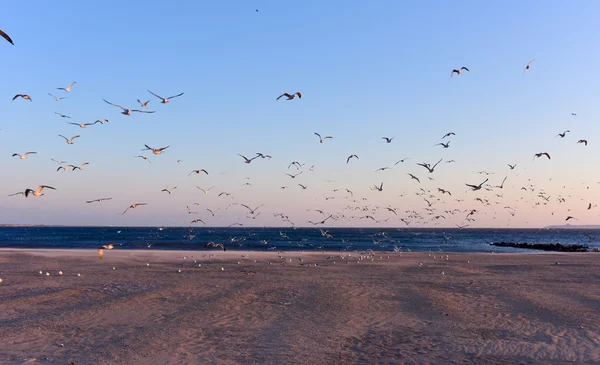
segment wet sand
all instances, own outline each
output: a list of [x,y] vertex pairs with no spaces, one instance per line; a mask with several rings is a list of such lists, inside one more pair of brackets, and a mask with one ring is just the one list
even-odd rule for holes
[[[100,261],[95,250],[22,250],[2,249],[0,257],[0,364],[135,364],[533,364],[600,363],[600,254],[466,254],[448,253],[448,260],[440,253],[378,254],[357,264],[358,253],[341,260],[339,252],[281,253],[283,261],[277,252],[259,253],[255,252],[118,250],[107,251]],[[51,276],[39,275],[40,269]]]

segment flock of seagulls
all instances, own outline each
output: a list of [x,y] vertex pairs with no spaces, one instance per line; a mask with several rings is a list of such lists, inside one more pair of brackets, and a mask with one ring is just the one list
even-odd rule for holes
[[[347,187],[337,186],[328,194],[323,195],[322,203],[333,200],[343,200],[346,206],[340,210],[316,209],[325,219],[313,219],[305,222],[314,225],[322,225],[328,222],[361,220],[365,219],[381,223],[390,222],[390,213],[406,225],[430,222],[436,223],[453,215],[465,216],[465,223],[456,226],[463,229],[475,220],[481,209],[468,209],[448,208],[441,211],[437,209],[447,201],[442,199],[453,199],[457,203],[461,203],[468,199],[467,195],[458,197],[444,186],[437,186],[432,189],[425,188],[425,182],[432,184],[442,184],[434,178],[436,170],[445,159],[441,158],[434,163],[415,162],[413,166],[422,167],[427,174],[427,178],[421,177],[417,171],[406,172],[407,181],[414,181],[419,188],[415,193],[424,204],[422,210],[411,209],[403,211],[397,207],[369,204],[369,196],[357,196]],[[486,178],[479,184],[465,183],[466,188],[465,195],[471,192],[488,191],[490,196],[478,196],[472,199],[472,204],[483,204],[487,206],[500,206],[503,198],[501,191],[507,190],[506,182],[511,180],[507,174],[498,186],[499,180],[493,184],[489,183],[492,173],[480,171]],[[295,173],[283,172],[292,180],[298,181],[296,185],[301,191],[311,190],[308,184],[302,180],[309,174],[315,171],[315,165],[293,161],[288,164],[288,169],[295,168]],[[245,209],[246,219],[254,220],[267,214],[261,205],[253,209],[249,205],[236,202],[230,203],[234,198],[230,192],[220,191],[214,194],[220,198],[227,197],[231,198],[223,210],[234,209],[235,205]],[[146,109],[153,99],[144,100],[136,99],[140,109],[130,109],[103,99],[104,103],[119,109],[122,115],[130,116],[134,113],[152,114],[157,111]],[[551,197],[542,188],[530,185],[521,186],[520,190],[533,194],[534,207],[548,204]],[[260,152],[252,154],[237,154],[246,165],[256,160],[272,160],[273,156]],[[19,195],[39,197],[44,195],[43,190],[57,190],[49,185],[41,185],[36,189],[27,189],[9,196]],[[83,163],[79,166],[52,159],[58,166],[57,171],[82,171],[88,162]],[[442,146],[441,150],[457,148],[451,146],[452,138],[457,134],[453,132],[447,132],[441,136],[441,141],[432,146]],[[384,178],[389,170],[400,164],[404,164],[412,158],[406,157],[399,160],[393,165],[380,167],[373,171]],[[81,123],[68,121],[66,124],[85,129],[99,124],[103,125],[109,123],[108,119],[100,119],[93,122]],[[148,89],[148,93],[164,104],[170,103],[175,99],[184,96],[184,91],[166,98]],[[144,144],[142,151],[150,151],[155,157],[164,154],[170,146],[154,147]],[[288,101],[302,99],[302,93],[298,91],[292,93],[284,92],[277,97],[276,102],[283,98]],[[62,93],[73,93],[83,86],[74,81],[64,87],[55,88]],[[273,213],[273,217],[280,217],[282,223],[296,227],[304,222],[293,222],[286,213]],[[204,219],[196,218],[190,221],[189,228],[194,224],[203,224],[220,210],[206,208],[209,215]],[[370,191],[381,192],[388,186],[378,178],[376,183],[370,186]],[[361,162],[358,154],[352,153],[345,158],[345,165],[356,164]],[[334,136],[313,132],[320,144],[334,140]],[[451,78],[471,71],[468,67],[462,66],[451,70]],[[24,160],[38,152],[28,151],[21,154],[15,152],[12,156]],[[131,210],[147,205],[147,203],[135,203],[129,205],[121,214],[122,216]],[[75,135],[69,138],[59,133],[67,145],[72,145],[81,135]],[[14,96],[13,101],[19,98],[33,103],[31,95],[21,93]],[[193,169],[188,175],[210,175],[206,169]],[[547,152],[534,153],[534,160],[545,157],[550,161],[552,156]],[[111,201],[111,197],[86,200],[87,204]],[[174,194],[177,187],[166,186],[161,192],[166,192],[165,196]],[[14,46],[13,41],[4,31],[0,30],[0,36]],[[195,187],[207,196],[215,185],[205,188]],[[566,139],[571,130],[565,130],[554,138]],[[222,243],[209,242],[206,247],[218,247],[226,250]],[[394,141],[395,137],[382,136],[383,143],[390,144]],[[67,97],[47,93],[58,103]],[[507,204],[504,208],[514,217],[516,209]],[[558,204],[565,203],[567,196],[556,196]],[[525,66],[523,73],[531,70],[534,59]],[[114,248],[110,246],[103,246],[98,252],[100,259],[104,250]],[[578,139],[577,144],[588,146],[588,139]],[[134,157],[153,163],[147,156],[138,155]],[[54,112],[61,118],[72,119],[70,115]],[[186,205],[188,215],[199,214]],[[508,164],[509,171],[517,170],[517,164]],[[245,181],[242,186],[250,188],[254,185],[249,181]],[[232,222],[231,226],[244,226],[241,222]],[[586,203],[587,210],[592,209],[595,205]],[[446,160],[443,166],[457,161]],[[578,219],[570,214],[566,220]],[[289,189],[285,184],[280,190]],[[577,113],[571,113],[571,117],[576,117]],[[398,196],[403,197],[406,193]]]

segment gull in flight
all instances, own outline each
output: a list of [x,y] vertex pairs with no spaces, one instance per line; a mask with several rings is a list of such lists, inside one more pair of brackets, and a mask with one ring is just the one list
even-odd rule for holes
[[352,157],[353,158],[359,159],[359,157],[357,155],[353,154],[354,155],[350,155],[347,159],[347,163],[346,161],[347,165]]
[[379,168],[373,172],[384,171],[388,169],[392,169],[389,167],[381,167],[383,168]]
[[440,145],[444,147],[442,148],[449,148],[449,145],[451,141],[448,141],[448,142],[444,144],[445,143],[439,143],[434,146]]
[[383,190],[383,181],[379,186],[375,185],[374,185],[372,190],[376,190],[380,192],[384,191]]
[[458,69],[453,69],[451,73],[451,76],[452,78],[455,73],[458,75],[460,75],[464,69],[466,71],[471,71],[468,68],[463,66],[464,67],[462,67]]
[[83,168],[84,166],[89,164],[90,163],[86,162],[84,163],[79,166],[70,165],[73,167],[72,171],[75,171],[76,169],[83,170]]
[[57,135],[65,139],[67,144],[71,145],[72,143],[73,145],[73,140],[80,137],[80,135],[77,135],[70,138],[72,139],[69,139],[62,135]]
[[517,165],[517,164],[512,165],[508,164],[507,164],[511,170],[514,170]]
[[15,153],[11,156],[14,157],[19,156],[20,159],[23,160],[27,158],[27,155],[32,154],[37,154],[37,152],[25,152],[25,153],[21,155],[17,153]]
[[147,145],[144,146],[147,148],[143,150],[151,150],[153,154],[158,155],[159,155],[166,149],[170,147],[168,146],[160,148],[154,148],[150,147]]
[[40,185],[35,191],[31,189],[26,189],[24,193],[25,197],[28,197],[29,194],[33,194],[31,195],[38,197],[45,195],[41,191],[45,188],[55,190],[57,190],[53,187],[44,185]]
[[315,135],[318,136],[321,144],[325,141],[324,140],[328,139],[332,139],[334,137],[330,136],[325,136],[323,139],[319,133],[314,132]]
[[204,172],[207,176],[208,174],[208,172],[204,169],[200,169],[198,170],[194,170],[187,175],[189,176],[194,173],[199,174],[201,173],[199,172]]
[[265,155],[261,153],[256,153],[258,157],[262,158],[263,159],[267,158],[270,159],[273,157],[269,155]]
[[[159,99],[161,99],[161,103],[165,104],[169,102],[170,99],[182,96],[184,94],[183,92],[179,94],[165,98],[162,97],[154,93],[149,90],[146,90],[150,93]],[[144,107],[144,105],[141,106]]]
[[400,160],[399,160],[394,164],[396,165],[400,163],[403,163],[408,159],[410,158],[405,158]]
[[190,223],[190,228],[192,224],[201,222],[202,223],[206,225],[206,223],[201,219],[194,219],[196,220],[192,220]]
[[301,174],[302,174],[302,171],[300,172],[299,173],[294,175],[286,173],[284,174],[288,176],[289,176],[293,179],[294,179]]
[[300,91],[297,92],[292,94],[287,93],[287,92],[280,95],[276,100],[278,100],[283,97],[285,96],[287,99],[285,100],[291,100],[295,98],[297,95],[300,100],[302,96]]
[[203,192],[204,192],[205,195],[207,195],[209,191],[213,188],[215,187],[213,186],[209,187],[211,188],[205,189],[201,188],[197,186],[196,186],[197,188]]
[[249,164],[255,159],[259,157],[259,155],[256,156],[251,159],[249,159],[246,157],[240,154],[237,155],[241,157],[245,160],[245,163]]
[[109,122],[109,120],[105,118],[106,119],[100,120],[95,120],[97,121],[93,124],[100,123],[103,125]]
[[147,203],[136,203],[131,205],[120,215],[124,215],[128,210],[137,208],[139,206],[147,205]]
[[419,184],[420,182],[420,181],[417,177],[412,174],[408,173],[408,174],[411,178],[412,179],[416,180]]
[[531,65],[535,60],[536,59],[532,59],[532,60],[528,62],[528,63],[524,69],[523,74],[531,68]]
[[534,159],[537,158],[544,156],[545,156],[549,159],[551,159],[550,155],[548,154],[550,153],[544,152],[542,153],[537,153],[534,155]]
[[150,163],[152,162],[145,156],[133,156],[136,158],[141,158],[149,162]]
[[581,139],[583,140],[580,140],[577,142],[578,144],[583,143],[586,147],[588,143],[588,141],[583,139]]
[[430,172],[428,173],[433,173],[435,168],[442,160],[441,158],[433,167],[429,167],[431,166],[427,163],[417,163],[417,165],[424,167]]
[[555,136],[555,138],[561,136],[559,137],[563,138],[567,135],[566,134],[570,132],[570,130],[567,130],[562,133],[559,133],[559,134]]
[[113,243],[109,243],[111,244],[101,246],[98,250],[98,255],[99,259],[102,259],[103,257],[104,250],[110,250],[114,248],[114,244]]
[[126,115],[131,115],[131,112],[149,113],[153,113],[156,111],[151,111],[135,110],[127,109],[119,105],[115,104],[112,103],[104,99],[103,100],[108,104],[119,108],[122,110],[121,114]]
[[170,187],[168,185],[167,187],[161,190],[161,192],[168,192],[170,196],[172,190],[175,190],[177,187],[176,186],[172,188],[168,188]]
[[254,215],[255,213],[262,205],[258,207],[257,207],[254,209],[252,209],[248,206],[244,204],[239,204],[242,206],[248,209],[251,215]]
[[67,163],[67,161],[58,161],[52,158],[51,159],[51,160],[59,164],[60,165],[65,164],[63,163]]
[[450,133],[446,133],[442,138],[443,139],[447,137],[455,135],[455,133],[453,132],[448,132]]
[[60,113],[56,112],[54,113],[58,115],[62,118],[66,118],[71,119],[71,117],[67,115]]
[[573,219],[577,220],[578,219],[572,216],[568,216],[565,220],[565,221],[569,221],[567,220]]
[[49,93],[47,94],[50,95],[52,97],[58,102],[61,100],[67,98],[65,97],[57,97]]
[[383,138],[386,142],[387,143],[391,143],[392,141],[395,137],[390,137],[392,138],[386,137],[382,137],[382,140]]
[[299,186],[303,189],[301,190],[306,190],[307,188],[307,186],[302,184],[298,184],[298,186]]
[[107,198],[102,198],[89,201],[86,201],[87,204],[93,203],[97,202],[100,203],[106,200],[110,200],[113,198],[109,197]]
[[149,100],[148,100],[145,102],[140,101],[140,99],[137,99],[138,102],[142,108],[145,108],[148,104],[151,101]]
[[505,177],[500,186],[494,186],[501,189],[503,189],[504,183],[506,181],[507,177]]
[[65,122],[68,124],[78,126],[81,128],[86,128],[87,126],[91,126],[96,124],[98,123],[102,123],[101,121],[97,121],[93,123],[79,123]]
[[471,188],[473,192],[481,189],[484,183],[486,183],[489,179],[484,180],[481,184],[477,185],[465,184],[467,186]]
[[220,243],[216,243],[211,241],[205,244],[205,248],[211,247],[215,247],[220,248],[224,251],[226,251],[224,244]]
[[70,84],[69,84],[67,88],[57,88],[57,90],[62,90],[66,92],[71,92],[71,87],[77,82],[75,81]]
[[68,171],[70,167],[74,169],[75,167],[74,165],[68,164],[66,167],[62,166],[58,167],[56,171],[57,171],[57,172],[61,170],[61,169],[65,171]]
[[32,99],[29,95],[25,94],[17,94],[13,97],[12,101],[13,99],[13,101],[19,97],[24,98],[22,99],[29,100],[31,103]]
[[0,29],[0,36],[1,36],[7,41],[13,45],[14,45],[14,44],[12,40],[5,32]]

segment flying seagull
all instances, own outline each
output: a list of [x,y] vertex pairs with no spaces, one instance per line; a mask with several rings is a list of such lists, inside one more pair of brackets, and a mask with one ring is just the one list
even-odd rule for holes
[[244,162],[248,164],[250,163],[255,159],[259,157],[259,155],[256,156],[250,159],[249,159],[246,157],[240,154],[237,155],[241,157],[246,161]]
[[142,108],[145,108],[150,101],[151,100],[148,100],[145,102],[140,101],[140,99],[137,99],[138,102]]
[[193,170],[187,175],[189,176],[194,173],[199,174],[201,173],[199,172],[204,172],[207,176],[208,174],[208,172],[204,169],[200,169],[198,170]]
[[76,166],[72,165],[73,168],[72,171],[75,171],[76,169],[83,170],[83,168],[84,166],[90,164],[87,162],[84,163],[79,166]]
[[115,104],[114,104],[104,99],[103,100],[108,104],[119,108],[122,110],[121,114],[126,115],[131,115],[132,112],[151,113],[155,113],[155,111],[151,111],[135,110],[127,109],[119,105]]
[[315,135],[319,137],[321,145],[324,141],[324,140],[328,139],[332,139],[334,137],[330,136],[326,136],[322,138],[320,134],[315,132],[314,133]]
[[511,170],[514,170],[517,165],[517,164],[512,165],[508,164],[507,164]]
[[70,84],[69,84],[67,88],[57,88],[57,90],[62,90],[66,92],[71,92],[71,87],[77,82],[75,81]]
[[347,163],[346,161],[347,165],[352,157],[353,158],[359,159],[359,157],[357,155],[353,154],[354,155],[350,155],[347,159]]
[[449,145],[451,141],[448,141],[448,142],[444,144],[445,143],[439,143],[434,146],[440,145],[444,147],[442,148],[449,148]]
[[383,138],[386,142],[387,143],[391,143],[392,141],[395,137],[390,137],[392,138],[386,137],[382,137],[382,140]]
[[467,67],[462,66],[464,67],[462,67],[458,69],[453,69],[451,73],[451,77],[456,73],[458,75],[460,75],[461,74],[463,70],[471,72],[470,71]]
[[442,138],[443,139],[447,137],[455,135],[455,133],[453,132],[448,132],[450,133],[446,133]]
[[469,187],[474,191],[480,190],[482,188],[483,184],[487,182],[489,179],[484,180],[481,184],[478,185],[464,184]]
[[548,154],[550,153],[544,152],[542,153],[536,153],[534,157],[534,159],[537,158],[541,157],[545,155],[548,159],[551,159],[550,155]]
[[15,153],[11,156],[14,157],[19,156],[20,159],[23,160],[27,158],[27,155],[32,154],[37,154],[37,152],[25,152],[25,153],[21,155],[17,153]]
[[205,195],[207,195],[209,191],[213,188],[215,187],[213,186],[209,187],[211,188],[204,189],[197,186],[196,186],[199,190],[203,191]]
[[528,63],[524,69],[523,74],[531,68],[531,65],[535,60],[536,59],[532,59],[532,60],[528,62]]
[[506,181],[507,177],[505,177],[500,186],[494,186],[501,189],[503,189],[504,183]]
[[[169,102],[170,99],[182,96],[184,94],[183,92],[179,94],[165,98],[162,97],[154,93],[149,90],[146,90],[150,93],[159,99],[161,99],[161,103],[165,104]],[[145,105],[141,106],[144,107],[144,106]]]
[[563,138],[567,135],[566,134],[570,132],[570,130],[567,130],[562,133],[559,133],[559,134],[555,136],[555,138],[561,136],[559,137]]
[[287,99],[285,100],[290,100],[294,99],[296,95],[297,95],[300,100],[302,96],[300,91],[297,92],[292,94],[287,93],[287,92],[280,95],[276,100],[278,100],[283,97],[285,96]]
[[100,203],[107,200],[111,200],[113,198],[109,197],[107,198],[102,198],[89,201],[86,201],[87,204],[93,203],[97,202]]
[[160,148],[154,148],[150,147],[147,145],[144,146],[147,148],[143,150],[151,150],[153,154],[158,155],[159,155],[166,149],[170,147],[168,146]]
[[224,244],[220,243],[216,243],[211,241],[205,244],[205,248],[211,247],[215,247],[220,248],[224,251],[226,251]]
[[433,167],[429,167],[431,166],[427,163],[417,163],[417,165],[424,167],[430,172],[428,173],[433,173],[435,168],[442,160],[441,158]]
[[19,97],[24,98],[22,99],[29,100],[31,103],[32,99],[29,95],[25,94],[16,94],[12,99],[13,101]]
[[169,188],[167,185],[167,187],[161,190],[161,192],[168,192],[170,196],[172,190],[178,189],[177,188],[176,186],[172,188]]
[[35,191],[31,189],[26,189],[24,193],[25,197],[28,197],[29,194],[31,194],[36,197],[43,196],[42,190],[45,188],[55,190],[57,190],[53,187],[44,185],[40,185]]
[[581,139],[583,140],[580,140],[577,142],[578,144],[583,143],[586,147],[588,143],[588,141],[583,139]]
[[0,36],[1,36],[6,40],[13,45],[14,45],[14,44],[12,40],[4,31],[0,29]]
[[124,215],[128,210],[133,209],[134,209],[139,206],[147,205],[147,203],[136,203],[131,205],[120,215]]
[[150,163],[152,162],[145,156],[141,156],[141,155],[139,156],[133,156],[136,158],[141,158],[149,162]]
[[412,179],[416,180],[419,184],[420,182],[419,178],[418,178],[412,174],[408,173],[408,174],[411,178]]
[[66,118],[71,119],[71,117],[67,115],[60,113],[56,112],[54,113],[58,115],[62,118]]
[[66,97],[57,97],[52,94],[48,93],[48,95],[50,95],[52,97],[58,102],[63,99],[66,99]]
[[74,136],[69,139],[62,135],[57,135],[65,139],[66,143],[70,145],[73,144],[73,140],[80,137],[79,135]]
[[109,243],[111,244],[101,246],[98,250],[98,255],[99,259],[101,259],[103,258],[103,254],[104,250],[110,250],[114,248],[114,244],[113,243]]
[[97,123],[79,123],[65,122],[68,124],[78,126],[81,128],[86,128],[87,126],[91,126]]

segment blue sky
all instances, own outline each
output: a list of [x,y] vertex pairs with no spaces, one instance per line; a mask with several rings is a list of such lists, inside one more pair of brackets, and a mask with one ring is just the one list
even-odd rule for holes
[[[105,1],[101,3],[75,2],[10,3],[5,6],[0,26],[16,44],[0,43],[4,67],[0,97],[0,162],[4,170],[0,182],[0,223],[163,225],[184,225],[192,218],[205,218],[211,224],[280,225],[272,212],[286,212],[299,226],[316,217],[308,208],[340,213],[351,202],[338,193],[335,200],[324,200],[336,190],[350,189],[369,204],[422,212],[425,205],[415,191],[446,188],[463,203],[446,198],[435,204],[439,211],[450,208],[477,209],[481,212],[473,226],[540,226],[563,223],[567,215],[577,216],[579,223],[598,223],[598,213],[585,207],[598,199],[600,172],[590,167],[597,165],[600,136],[596,107],[600,78],[595,70],[600,60],[598,19],[600,4],[592,1],[470,2],[375,2],[307,1],[299,3],[268,1],[203,3],[187,1],[163,3]],[[493,186],[509,175],[502,199],[494,195],[500,191],[467,192],[464,183],[483,182],[479,170],[488,170]],[[136,99],[151,100],[148,108],[156,114],[124,116],[101,99],[137,109]],[[10,197],[6,195],[45,183],[59,189],[39,198]],[[262,216],[250,221],[238,206],[224,210],[229,203],[264,204]],[[108,118],[110,123],[83,129],[68,124],[53,112],[65,113],[78,123]],[[76,164],[91,162],[83,171],[59,173],[50,157]],[[294,159],[306,164],[303,175],[293,180],[283,174]],[[434,163],[441,158],[458,162],[442,165],[430,175],[415,162]],[[237,152],[251,157],[257,152],[269,153],[274,159],[244,164]],[[299,91],[304,94],[301,100],[275,102],[279,93]],[[145,90],[163,95],[186,94],[164,106]],[[160,157],[140,151],[144,145],[171,147]],[[534,206],[539,188],[553,199],[547,206]],[[445,133],[456,132],[448,150],[435,145]],[[406,173],[436,178],[416,186]],[[120,216],[129,203],[145,202],[149,205]],[[108,196],[114,199],[101,205],[86,205],[84,201]],[[451,69],[466,65],[471,71],[450,79]],[[548,151],[553,160],[531,161],[534,153]],[[23,161],[10,156],[27,150],[39,152]],[[446,227],[463,221],[458,215],[437,223]],[[210,176],[187,176],[192,169],[207,168]],[[82,136],[68,146],[57,134]],[[370,225],[366,221],[340,220],[337,225]],[[187,215],[185,206],[196,202],[199,215]],[[28,93],[34,101],[11,100],[16,93]],[[335,136],[321,145],[313,132]],[[499,204],[483,207],[475,198],[483,197]],[[159,191],[167,185],[179,187],[170,196]],[[77,81],[70,94],[55,89]],[[384,181],[385,191],[371,192],[370,186]],[[222,209],[217,217],[206,217],[205,209]],[[232,192],[234,200],[215,197],[220,191]],[[519,189],[528,183],[537,185],[534,194]],[[217,186],[207,196],[194,187]],[[513,218],[501,208],[508,205],[519,211]],[[358,154],[361,159],[344,164],[349,154]],[[69,98],[55,103],[48,93]],[[562,140],[554,136],[567,129],[572,131]],[[132,157],[147,154],[153,164]],[[391,145],[383,142],[381,136],[396,137]],[[523,74],[526,63],[535,58],[531,70]],[[394,167],[394,162],[406,156],[412,158]],[[518,163],[516,170],[508,171],[507,163]],[[556,202],[557,196],[568,197],[566,204]],[[588,139],[587,147],[575,143],[579,139]],[[394,169],[375,173],[383,165]],[[396,217],[385,224],[398,225]],[[308,184],[304,192],[296,184]]]

